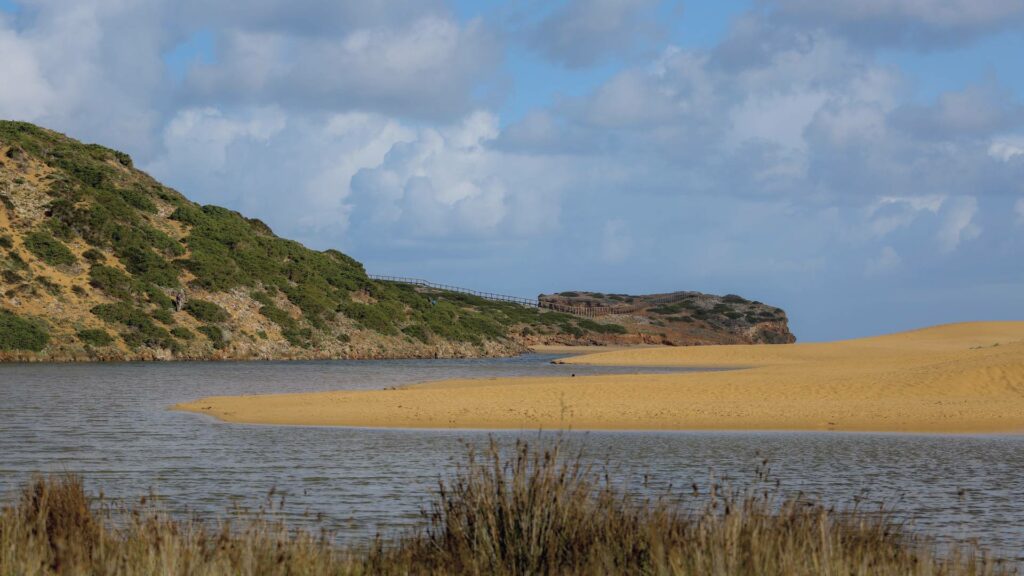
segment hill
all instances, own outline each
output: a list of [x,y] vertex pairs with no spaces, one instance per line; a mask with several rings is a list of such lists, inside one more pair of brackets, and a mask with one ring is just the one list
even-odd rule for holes
[[136,169],[129,155],[94,144],[85,144],[49,130],[23,122],[0,123],[0,360],[284,359],[321,358],[467,357],[516,354],[534,342],[599,343],[630,330],[615,320],[599,320],[456,293],[370,279],[359,262],[336,250],[316,251],[275,235],[265,223],[221,207],[197,204]]
[[770,344],[793,343],[797,338],[789,331],[787,314],[780,308],[749,300],[737,295],[718,296],[696,292],[681,292],[636,296],[621,294],[608,294],[580,291],[538,296],[540,305],[548,309],[573,313],[614,322],[623,326],[624,330],[616,333],[605,333],[600,336],[601,342],[612,344],[658,344],[679,346],[725,344]]

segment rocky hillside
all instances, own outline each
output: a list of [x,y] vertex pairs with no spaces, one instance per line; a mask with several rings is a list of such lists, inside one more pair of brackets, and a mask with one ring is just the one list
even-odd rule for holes
[[640,296],[586,292],[563,292],[558,294],[540,295],[540,304],[551,309],[587,315],[602,323],[620,325],[625,329],[619,332],[602,334],[595,331],[589,336],[605,344],[654,344],[677,345],[733,344],[763,343],[768,344],[793,343],[797,338],[789,331],[787,316],[782,309],[735,295],[718,296],[694,292],[680,292]]
[[314,251],[275,235],[265,223],[217,206],[199,206],[135,168],[129,155],[96,145],[82,143],[31,124],[0,121],[0,360],[233,359],[436,357],[507,355],[523,351],[524,335],[562,335],[575,342],[590,336],[585,319],[445,292],[424,293],[411,286],[371,281],[360,263],[336,250]]

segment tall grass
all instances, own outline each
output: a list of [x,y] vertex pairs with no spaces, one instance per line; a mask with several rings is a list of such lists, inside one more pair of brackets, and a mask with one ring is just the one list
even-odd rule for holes
[[563,458],[557,446],[540,450],[521,444],[506,454],[494,446],[483,454],[471,452],[465,466],[449,480],[441,482],[426,513],[425,526],[399,537],[361,546],[336,546],[327,534],[288,529],[281,523],[256,517],[240,522],[207,523],[173,519],[143,504],[118,512],[87,497],[81,479],[74,476],[38,478],[24,488],[18,501],[0,510],[0,574],[199,574],[696,574],[862,574],[866,575],[1009,574],[1013,568],[968,545],[940,548],[933,540],[909,532],[883,514],[835,510],[802,500],[781,498],[777,492],[733,491],[715,487],[693,509],[666,500],[637,500],[588,468],[579,457]]

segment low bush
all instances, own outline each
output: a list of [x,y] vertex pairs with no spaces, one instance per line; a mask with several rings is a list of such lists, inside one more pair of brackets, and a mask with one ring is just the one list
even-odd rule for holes
[[85,329],[77,331],[77,336],[79,340],[86,344],[94,346],[107,346],[114,342],[114,338],[108,334],[105,330],[99,329]]
[[623,334],[627,333],[627,329],[623,326],[619,324],[609,323],[600,323],[587,319],[582,319],[577,321],[577,325],[581,328],[588,331],[604,334]]
[[203,300],[195,299],[191,299],[185,303],[184,310],[201,322],[212,323],[217,323],[227,321],[230,317],[227,311],[219,305],[215,303]]
[[0,309],[0,350],[11,351],[16,350],[41,351],[49,341],[48,331],[38,322],[23,318],[9,311]]
[[223,349],[226,345],[226,343],[223,332],[220,327],[213,325],[203,325],[198,328],[198,331],[206,336],[211,342],[215,349]]
[[112,304],[102,304],[92,307],[91,312],[98,317],[108,323],[122,325],[128,329],[121,333],[122,339],[132,348],[143,346],[168,349],[174,351],[178,349],[178,344],[167,330],[156,325],[147,313],[125,302],[120,302]]
[[408,336],[424,343],[429,343],[430,334],[427,328],[420,324],[413,324],[402,329],[402,332]]
[[55,238],[48,232],[37,230],[26,235],[24,241],[26,248],[36,256],[51,266],[70,265],[74,264],[77,260],[74,254],[61,242]]

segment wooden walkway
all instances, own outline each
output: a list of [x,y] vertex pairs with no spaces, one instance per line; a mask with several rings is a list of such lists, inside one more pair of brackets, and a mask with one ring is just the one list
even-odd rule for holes
[[572,306],[543,301],[539,299],[530,299],[488,292],[483,292],[455,286],[430,282],[422,279],[406,277],[368,274],[369,278],[376,281],[399,283],[430,289],[439,290],[474,296],[493,301],[510,303],[530,307],[547,309],[589,318],[612,315],[630,314],[639,311],[647,305],[634,305],[603,307]]

